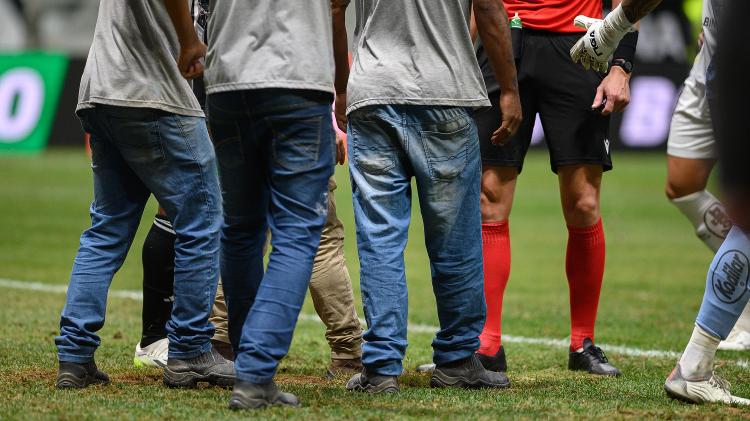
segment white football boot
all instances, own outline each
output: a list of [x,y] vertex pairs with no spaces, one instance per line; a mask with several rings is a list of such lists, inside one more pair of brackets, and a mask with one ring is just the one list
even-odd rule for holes
[[746,332],[746,331],[735,328],[730,333],[726,339],[721,342],[718,347],[719,350],[734,351],[743,351],[750,350],[750,333]]
[[167,363],[169,342],[167,338],[164,338],[153,343],[143,348],[140,347],[140,342],[136,345],[134,357],[134,366],[138,368],[145,367],[164,367]]
[[701,380],[688,380],[683,377],[681,371],[679,362],[664,384],[664,390],[670,398],[676,399],[690,403],[694,403],[698,404],[715,402],[720,403],[742,405],[750,405],[750,400],[731,395],[729,382],[719,377],[712,372],[709,378]]

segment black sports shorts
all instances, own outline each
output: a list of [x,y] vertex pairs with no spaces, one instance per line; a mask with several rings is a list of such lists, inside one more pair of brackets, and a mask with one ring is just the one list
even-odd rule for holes
[[501,125],[498,92],[490,93],[492,107],[479,110],[473,115],[478,127],[483,165],[516,167],[521,171],[526,153],[529,147],[537,112],[540,117],[549,151],[552,171],[556,173],[559,166],[578,164],[600,164],[605,171],[612,169],[608,135],[610,118],[590,109],[598,86],[605,75],[592,71],[587,71],[579,64],[573,63],[568,52],[582,34],[559,34],[550,32],[524,29],[520,38],[521,48],[514,48],[521,55],[516,58],[521,102],[524,119],[516,135],[504,147],[491,144],[491,135]]

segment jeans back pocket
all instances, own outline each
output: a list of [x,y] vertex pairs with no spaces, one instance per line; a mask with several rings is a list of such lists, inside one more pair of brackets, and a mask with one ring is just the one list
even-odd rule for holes
[[[322,132],[322,117],[297,119],[267,118],[273,135],[272,146],[273,156],[275,164],[290,171],[305,171],[318,164]],[[327,137],[326,141],[331,141]]]
[[471,122],[462,119],[444,124],[433,131],[423,129],[420,134],[432,180],[451,180],[460,175],[467,165],[468,161],[470,141],[474,132]]
[[396,166],[396,155],[397,151],[392,142],[398,138],[397,128],[385,120],[372,121],[354,118],[349,118],[350,135],[348,139],[351,144],[351,157],[356,167],[362,172],[375,175],[387,173]]

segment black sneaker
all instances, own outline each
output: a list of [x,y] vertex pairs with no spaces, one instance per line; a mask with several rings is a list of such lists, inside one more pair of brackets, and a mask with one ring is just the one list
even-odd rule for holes
[[486,370],[483,366],[476,354],[468,358],[447,364],[443,365],[436,365],[431,377],[430,384],[431,387],[449,387],[472,388],[506,388],[510,386],[509,378],[503,373]]
[[386,393],[395,393],[399,391],[399,386],[396,376],[389,376],[374,374],[368,374],[366,368],[364,368],[361,373],[358,373],[352,376],[346,385],[346,389],[350,391],[355,391],[375,394]]
[[233,390],[229,403],[229,408],[237,410],[242,409],[261,409],[270,406],[276,406],[301,407],[299,399],[293,394],[279,391],[274,381],[264,384],[256,384],[237,380],[235,384]]
[[608,360],[601,348],[595,346],[590,338],[584,338],[583,347],[582,351],[578,351],[570,352],[568,368],[574,371],[585,371],[591,374],[606,376],[618,376],[621,374],[619,370],[608,362]]
[[167,364],[164,368],[163,379],[164,384],[170,387],[195,387],[198,382],[206,382],[213,385],[222,386],[232,386],[235,381],[235,374],[234,363],[225,359],[213,346],[210,350],[194,358],[188,359],[178,359],[168,358]]
[[498,352],[493,356],[488,356],[478,353],[476,353],[477,356],[485,369],[489,371],[502,372],[504,373],[507,372],[507,365],[504,347],[500,345]]
[[98,369],[94,361],[83,364],[71,362],[60,361],[56,384],[57,389],[84,388],[92,384],[109,384],[110,382],[108,375]]

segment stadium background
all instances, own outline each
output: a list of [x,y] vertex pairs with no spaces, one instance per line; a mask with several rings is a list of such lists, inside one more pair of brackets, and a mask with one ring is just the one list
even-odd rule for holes
[[[511,221],[513,266],[505,299],[503,329],[513,387],[505,392],[429,390],[427,377],[413,372],[416,366],[431,360],[430,343],[437,321],[421,222],[415,200],[406,258],[410,297],[409,320],[411,324],[402,393],[394,397],[343,394],[341,382],[323,380],[322,373],[329,356],[323,328],[307,299],[289,356],[282,362],[279,378],[282,387],[299,395],[306,407],[297,411],[274,409],[262,414],[267,419],[403,419],[591,418],[728,419],[746,418],[748,413],[738,408],[715,406],[692,407],[668,400],[660,388],[690,334],[703,290],[710,252],[696,239],[688,222],[664,199],[664,145],[674,99],[694,54],[701,0],[665,1],[659,10],[643,22],[631,107],[614,121],[611,141],[619,150],[614,157],[616,170],[606,175],[602,195],[604,221],[608,244],[607,265],[597,328],[597,341],[625,375],[618,379],[601,379],[567,371],[568,295],[564,272],[565,232],[555,177],[550,173],[545,150],[531,151],[517,192]],[[66,394],[52,388],[56,367],[54,343],[67,280],[80,233],[89,223],[86,210],[91,199],[91,176],[81,128],[73,114],[80,75],[92,35],[98,2],[94,0],[0,0],[0,419],[246,419],[225,409],[229,391],[219,389],[171,390],[162,387],[159,370],[137,370],[132,367],[133,347],[140,337],[141,246],[156,206],[150,203],[126,263],[113,281],[97,363],[113,377],[113,386]],[[348,172],[345,167],[336,169],[338,211],[346,229],[345,251],[353,281],[358,284],[358,266]],[[748,353],[718,353],[719,373],[733,381],[736,395],[750,396]],[[16,13],[18,3],[23,5],[23,18]]]
[[[72,112],[77,100],[78,85],[94,29],[98,2],[89,0],[0,0],[0,152],[35,152],[49,146],[83,144],[79,123]],[[695,35],[700,21],[700,0],[666,0],[657,11],[643,20],[636,62],[637,70],[631,82],[632,101],[626,112],[614,117],[610,139],[615,148],[664,149],[672,110],[679,89],[695,53]],[[537,124],[533,144],[540,145],[543,138],[541,127]],[[349,11],[349,29],[353,28],[353,6]]]

